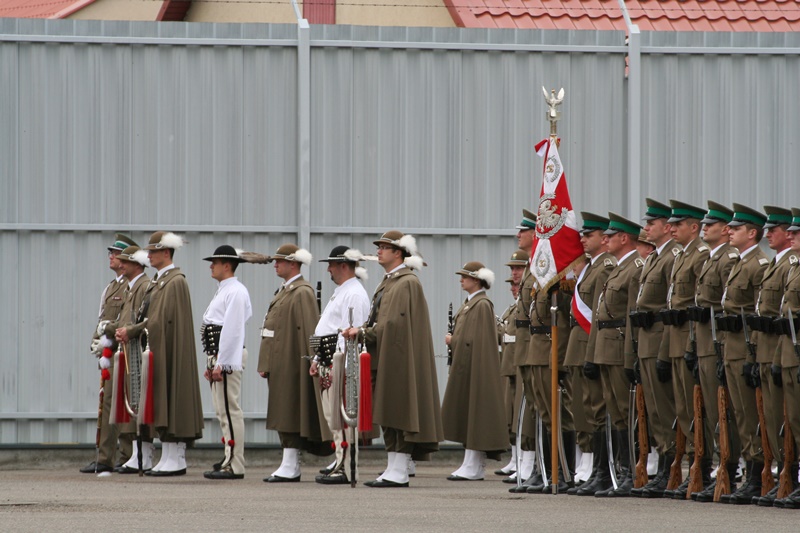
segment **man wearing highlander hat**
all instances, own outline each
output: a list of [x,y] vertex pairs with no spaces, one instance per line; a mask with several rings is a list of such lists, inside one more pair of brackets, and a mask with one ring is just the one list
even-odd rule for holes
[[241,379],[247,356],[244,344],[246,323],[253,314],[248,290],[234,274],[241,261],[237,251],[230,245],[222,245],[217,248],[212,255],[203,259],[210,262],[211,277],[219,283],[217,291],[204,314],[201,335],[204,350],[207,355],[207,363],[204,376],[211,384],[213,404],[222,432],[225,445],[225,459],[212,470],[204,473],[206,479],[243,479],[245,470],[244,453],[244,420],[240,402]]
[[263,481],[270,483],[300,482],[300,470],[299,451],[303,449],[315,455],[327,456],[333,453],[330,444],[332,436],[324,419],[318,380],[309,375],[310,364],[305,357],[314,354],[310,345],[310,338],[319,319],[319,314],[313,288],[301,275],[301,266],[310,264],[312,257],[309,252],[293,244],[284,244],[267,260],[274,263],[275,273],[283,282],[270,304],[262,326],[258,368],[259,375],[268,380],[269,395],[266,427],[278,432],[283,453],[281,466]]
[[[336,287],[324,309],[313,334],[320,339],[320,348],[311,365],[310,374],[314,376],[320,376],[324,414],[329,426],[333,423],[334,412],[342,407],[334,404],[334,394],[330,387],[330,373],[332,369],[332,357],[335,350],[345,354],[345,343],[339,333],[354,324],[360,325],[366,321],[369,310],[369,298],[360,280],[367,278],[366,270],[358,265],[362,257],[361,253],[346,246],[336,246],[327,258],[319,261],[328,263],[327,270]],[[336,452],[336,458],[328,473],[316,477],[315,482],[327,485],[350,484],[346,469],[350,458],[349,453],[353,453],[355,436],[353,428],[348,428],[346,432],[339,430],[332,431]]]
[[151,265],[157,272],[148,287],[137,317],[136,324],[116,330],[116,338],[120,343],[141,337],[146,327],[154,362],[152,387],[155,429],[162,443],[162,453],[159,463],[146,474],[155,477],[184,475],[186,471],[185,449],[187,445],[202,437],[203,419],[195,345],[195,338],[189,289],[183,273],[173,263],[174,251],[183,246],[183,238],[171,232],[158,231],[152,234],[146,248]]
[[418,253],[415,238],[393,230],[385,233],[376,241],[378,260],[386,274],[374,293],[369,319],[361,328],[350,328],[344,334],[345,338],[361,337],[365,340],[369,353],[378,360],[372,420],[383,427],[385,444],[388,455],[387,469],[374,481],[369,481],[364,485],[380,488],[408,487],[408,465],[411,460],[427,460],[431,452],[437,451],[439,441],[444,440],[428,307],[419,280],[412,270],[424,267],[424,261]]

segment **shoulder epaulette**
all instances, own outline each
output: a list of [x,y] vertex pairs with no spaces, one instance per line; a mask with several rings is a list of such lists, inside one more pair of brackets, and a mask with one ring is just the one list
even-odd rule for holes
[[769,260],[766,258],[760,258],[758,261],[760,265],[764,265],[769,263]]
[[708,247],[706,245],[702,245],[697,248],[700,252],[708,250]]
[[737,252],[733,251],[734,252],[729,252],[728,255],[729,258],[734,259],[739,257],[739,255]]
[[639,257],[640,258],[636,258],[634,262],[637,268],[638,267],[643,267],[644,263],[644,260],[643,260]]

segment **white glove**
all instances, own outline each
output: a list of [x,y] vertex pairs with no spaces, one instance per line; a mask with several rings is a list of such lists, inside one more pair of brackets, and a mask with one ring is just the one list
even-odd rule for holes
[[101,321],[100,321],[97,327],[97,334],[98,336],[102,336],[104,334],[106,326],[112,322],[109,320],[103,320]]
[[99,360],[99,367],[102,369],[109,369],[111,365],[111,363],[110,358],[104,357],[100,357]]

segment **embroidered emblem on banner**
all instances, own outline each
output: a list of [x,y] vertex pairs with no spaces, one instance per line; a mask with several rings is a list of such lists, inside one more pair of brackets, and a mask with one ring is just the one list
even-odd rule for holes
[[556,198],[555,194],[542,194],[538,209],[536,230],[538,239],[548,239],[560,230],[565,223],[568,212],[568,208],[561,208],[559,213],[559,207],[553,204],[552,200]]
[[551,259],[550,255],[540,250],[536,255],[534,262],[534,266],[537,276],[543,277],[547,274],[550,269]]
[[546,163],[544,177],[547,182],[552,183],[561,176],[562,171],[561,164],[560,160],[555,153],[551,154]]

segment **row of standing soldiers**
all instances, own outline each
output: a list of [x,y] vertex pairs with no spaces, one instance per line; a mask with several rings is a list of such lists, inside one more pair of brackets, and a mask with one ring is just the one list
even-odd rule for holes
[[[586,255],[573,265],[574,278],[546,291],[538,291],[528,263],[537,217],[525,209],[517,236],[520,249],[511,257],[512,283],[519,282],[518,299],[504,314],[503,372],[507,386],[507,413],[512,440],[519,443],[521,486],[510,488],[512,492],[541,493],[550,477],[551,384],[549,362],[553,301],[557,302],[557,325],[569,327],[569,335],[558,335],[559,383],[563,396],[559,424],[569,472],[559,472],[559,491],[585,496],[662,498],[800,508],[795,435],[800,435],[800,357],[796,337],[800,307],[800,210],[765,205],[763,213],[734,202],[733,209],[709,200],[707,210],[674,200],[669,206],[648,198],[643,226],[610,212],[607,218],[583,211],[581,239]],[[569,482],[575,474],[575,442],[582,451],[594,453],[590,479],[579,485]],[[646,465],[651,445],[658,452],[658,471],[648,479]],[[523,413],[522,425],[515,418],[522,393],[533,410]],[[745,478],[736,486],[736,474],[740,458],[746,463]],[[776,255],[771,260],[759,245],[763,235]],[[537,448],[543,457],[544,470],[532,468]],[[650,245],[651,253],[636,252],[644,240]],[[683,477],[682,459],[687,457],[690,475]],[[533,411],[542,419],[538,436]],[[773,477],[773,461],[777,462],[778,480]],[[719,458],[717,470],[713,471],[715,451]]]

